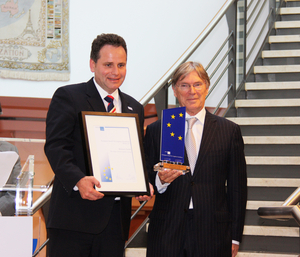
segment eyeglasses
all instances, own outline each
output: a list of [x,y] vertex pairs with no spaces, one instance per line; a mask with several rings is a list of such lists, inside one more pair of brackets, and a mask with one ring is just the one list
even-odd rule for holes
[[184,83],[185,84],[181,84],[177,85],[178,88],[183,91],[189,91],[191,88],[192,87],[196,90],[201,90],[201,88],[202,88],[206,85],[203,83],[196,83],[192,85]]

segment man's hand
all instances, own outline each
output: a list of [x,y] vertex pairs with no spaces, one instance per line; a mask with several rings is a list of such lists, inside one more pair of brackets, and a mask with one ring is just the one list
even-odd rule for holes
[[150,196],[146,195],[140,196],[136,196],[135,199],[141,202],[142,201],[148,201],[152,199],[154,192],[154,191],[153,187],[151,183],[149,183],[150,192]]
[[158,172],[158,175],[160,179],[162,184],[169,183],[173,182],[175,179],[183,174],[183,172],[179,170],[166,169],[162,169],[164,170]]
[[99,188],[101,187],[100,183],[95,177],[91,176],[85,176],[77,182],[76,186],[77,186],[81,196],[83,199],[92,200],[96,200],[100,199],[104,197],[104,194],[100,193],[99,191],[95,190],[94,186],[96,186]]
[[237,254],[239,249],[239,245],[235,244],[232,244],[232,257],[235,257]]

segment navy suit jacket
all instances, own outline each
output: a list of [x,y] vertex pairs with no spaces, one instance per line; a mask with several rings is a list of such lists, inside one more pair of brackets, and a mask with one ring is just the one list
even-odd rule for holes
[[[206,111],[204,126],[200,150],[193,175],[188,173],[179,177],[170,184],[165,192],[160,194],[156,192],[155,204],[150,215],[150,223],[148,237],[148,257],[171,256],[177,256],[178,252],[183,244],[186,219],[191,196],[194,204],[194,226],[195,230],[194,237],[197,243],[197,249],[195,256],[215,257],[224,256],[231,256],[231,249],[232,239],[241,242],[243,230],[246,206],[247,192],[246,164],[244,154],[244,146],[240,129],[238,125],[221,117],[216,116]],[[160,161],[160,144],[161,120],[148,126],[145,138],[145,149],[147,161],[147,168],[151,182],[154,186],[156,173],[152,166]],[[188,160],[185,154],[185,165],[188,165]]]
[[[79,116],[80,111],[91,111],[106,112],[105,107],[92,79],[85,83],[70,85],[58,88],[52,99],[47,116],[46,123],[46,137],[45,152],[51,166],[55,174],[55,179],[50,204],[47,228],[52,228],[63,229],[96,234],[101,232],[106,226],[110,217],[114,202],[114,196],[106,196],[102,199],[95,201],[85,200],[81,198],[79,191],[74,191],[73,188],[79,180],[88,174],[85,161],[81,132],[81,126]],[[133,98],[119,90],[123,113],[137,113],[139,117],[139,121],[141,128],[143,132],[144,113],[143,106]],[[126,241],[129,232],[131,209],[131,198],[125,197],[121,197],[121,218],[123,237]]]

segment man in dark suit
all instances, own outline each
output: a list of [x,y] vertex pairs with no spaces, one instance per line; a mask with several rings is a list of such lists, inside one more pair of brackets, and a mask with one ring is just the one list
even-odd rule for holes
[[193,256],[202,257],[225,257],[236,256],[242,237],[246,205],[247,189],[246,167],[244,153],[244,145],[239,126],[223,118],[214,115],[205,110],[204,105],[210,82],[208,75],[201,64],[194,62],[188,62],[181,65],[173,74],[172,83],[174,94],[180,105],[186,107],[186,124],[191,120],[195,120],[189,131],[189,136],[186,135],[186,142],[193,146],[186,147],[185,164],[191,166],[191,172],[184,174],[180,171],[167,169],[157,172],[153,172],[153,166],[160,161],[160,144],[161,124],[160,120],[148,126],[145,138],[145,150],[148,161],[147,166],[151,183],[155,186],[156,197],[154,206],[150,216],[150,223],[148,233],[148,242],[147,257],[189,257]]
[[[90,58],[90,68],[95,77],[85,83],[70,85],[59,88],[54,94],[48,111],[46,123],[46,137],[45,152],[55,175],[47,225],[49,236],[49,253],[50,257],[65,256],[80,257],[78,256],[100,257],[123,256],[125,240],[127,240],[129,231],[131,210],[131,198],[125,197],[116,198],[111,196],[105,196],[93,187],[101,187],[100,183],[94,176],[89,176],[86,169],[80,127],[79,112],[84,111],[97,111],[106,112],[109,104],[105,99],[108,95],[114,101],[109,105],[114,105],[113,111],[127,113],[137,113],[139,117],[140,128],[143,133],[144,115],[143,106],[130,96],[121,92],[119,88],[125,79],[127,58],[127,47],[123,38],[114,34],[102,34],[93,41]],[[139,196],[138,200],[147,200],[149,196]]]

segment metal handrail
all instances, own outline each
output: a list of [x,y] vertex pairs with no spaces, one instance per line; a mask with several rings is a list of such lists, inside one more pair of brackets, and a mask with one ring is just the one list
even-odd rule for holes
[[149,220],[149,215],[142,223],[138,228],[127,241],[125,244],[124,249],[126,249],[131,242],[132,242],[135,237],[148,222]]
[[[261,35],[263,30],[265,26],[268,22],[270,17],[273,12],[273,8],[272,8],[269,13],[269,14],[264,23],[260,31],[259,36]],[[246,62],[247,61],[249,57],[252,53],[254,49],[257,44],[258,41],[255,41],[255,42],[248,54],[246,58]]]
[[300,201],[300,187],[296,189],[286,200],[283,204],[283,206],[287,206],[294,205],[298,204]]
[[45,139],[39,139],[23,138],[12,138],[0,137],[0,141],[4,141],[17,142],[23,142],[38,143],[45,143]]
[[231,45],[224,55],[222,59],[221,59],[219,63],[215,69],[211,74],[210,77],[210,81],[211,79],[215,74],[220,67],[221,65],[228,56],[230,52],[233,48],[233,45]]
[[223,43],[218,50],[207,66],[206,65],[205,70],[208,70],[209,68],[220,53],[226,44],[232,36],[233,35],[233,31],[231,31],[231,32],[224,41]]
[[206,38],[218,23],[225,14],[228,9],[235,1],[236,0],[230,0],[225,3],[222,7],[220,11],[216,14],[214,18],[206,27],[194,41],[187,49],[169,69],[158,81],[139,101],[143,106],[147,105],[154,96],[167,84],[175,70],[183,63],[196,51],[199,46]]
[[219,102],[213,112],[213,114],[217,114],[216,113],[220,107],[223,102],[226,98],[230,90],[232,89],[233,85],[232,83],[228,88]]
[[206,97],[207,100],[208,97],[214,89],[222,77],[228,69],[230,65],[233,61],[233,60],[232,58],[223,70],[222,72],[215,83],[214,84],[209,91]]
[[[246,34],[246,39],[250,33],[251,32],[253,28],[256,23],[257,19],[261,13],[265,4],[268,2],[265,0],[262,5],[258,13],[249,29]],[[258,6],[259,0],[258,2],[256,6]],[[265,25],[265,24],[262,26],[262,29]],[[248,21],[247,19],[247,23],[248,25]]]
[[259,207],[257,211],[259,216],[263,218],[272,219],[274,219],[286,221],[286,220],[294,218],[298,225],[300,226],[300,207],[298,204],[300,201],[300,187],[299,187],[289,196],[283,204],[282,206],[278,207]]
[[[247,75],[246,76],[245,81],[251,73],[251,72],[253,69],[256,61],[260,56],[260,54],[263,48],[264,44],[263,43],[259,50],[257,55],[251,66]],[[272,30],[274,26],[274,23],[273,26],[270,26],[269,30],[264,40],[265,43],[267,39],[271,33]],[[268,16],[268,19],[267,19],[262,27],[263,28],[268,20],[270,19],[271,13],[275,10],[273,9],[272,8]],[[253,47],[246,58],[246,63],[249,58],[250,54],[252,53],[254,48]],[[282,5],[284,1],[285,0],[280,0],[280,5],[279,3],[278,10],[279,10]],[[262,29],[257,37],[259,38],[261,36],[262,32]],[[277,11],[276,10],[275,15],[277,15],[280,13]],[[257,44],[257,41],[254,43]]]
[[[258,7],[258,6],[261,1],[257,1],[257,2],[251,13],[247,19],[246,23],[247,22],[248,23],[251,19],[255,12]],[[261,7],[259,12],[256,16],[256,18],[258,17],[261,11],[263,6],[264,6],[267,1],[265,0]],[[250,30],[252,30],[253,26],[251,26]],[[248,8],[248,10],[250,6],[249,4]],[[256,22],[254,21],[252,25]],[[253,3],[253,1],[250,2]]]

